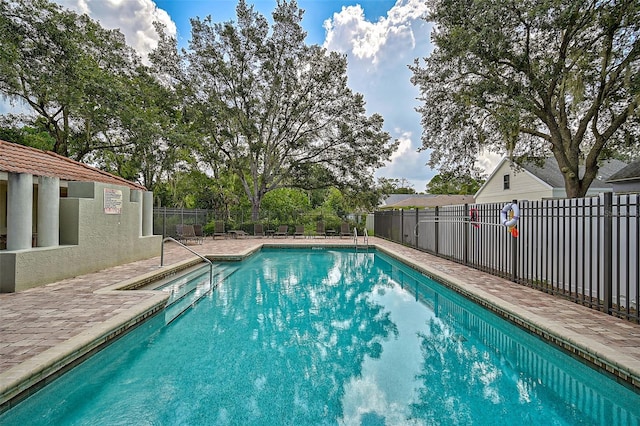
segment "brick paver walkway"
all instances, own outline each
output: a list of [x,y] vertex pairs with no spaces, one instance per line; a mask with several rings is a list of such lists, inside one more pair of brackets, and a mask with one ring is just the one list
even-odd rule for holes
[[[0,406],[18,393],[26,389],[94,345],[96,340],[104,340],[145,317],[151,309],[161,309],[167,296],[150,291],[117,291],[123,283],[149,278],[186,262],[199,260],[193,254],[173,243],[166,243],[164,253],[164,267],[160,267],[160,257],[115,267],[13,294],[0,294]],[[631,382],[640,390],[640,326],[446,260],[381,239],[370,238],[370,243],[441,279],[478,302],[566,348]],[[189,246],[200,254],[209,256],[246,255],[264,244],[352,244],[352,239],[267,239],[240,238],[207,240],[204,244]]]

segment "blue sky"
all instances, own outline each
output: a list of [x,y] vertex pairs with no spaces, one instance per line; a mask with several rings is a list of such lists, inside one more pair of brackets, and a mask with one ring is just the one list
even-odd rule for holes
[[[323,26],[324,21],[329,18],[335,13],[339,13],[343,6],[354,6],[358,4],[363,5],[364,15],[368,21],[375,22],[381,17],[385,17],[387,13],[395,4],[395,0],[372,0],[356,2],[329,0],[298,0],[298,6],[305,11],[303,24],[308,34],[307,43],[312,44],[323,44],[325,39],[325,30]],[[190,33],[189,19],[197,16],[201,18],[211,15],[214,21],[217,22],[235,19],[236,0],[155,0],[156,5],[167,12],[176,25],[181,41],[187,41]],[[259,12],[269,17],[277,2],[273,0],[252,1],[248,0],[248,4],[253,4]]]
[[[427,182],[438,172],[427,167],[428,152],[419,152],[421,131],[420,116],[416,111],[418,91],[409,81],[412,75],[407,66],[417,58],[428,56],[431,51],[429,36],[432,27],[422,18],[428,11],[424,0],[298,0],[298,6],[305,11],[302,24],[307,32],[307,43],[320,45],[347,54],[349,85],[352,90],[363,94],[369,114],[378,113],[384,117],[386,130],[392,138],[400,140],[400,146],[388,164],[376,172],[376,176],[404,180],[418,192],[424,192]],[[176,36],[181,47],[187,47],[190,36],[190,18],[211,16],[214,22],[235,20],[236,0],[53,0],[80,13],[85,13],[108,28],[120,28],[129,43],[144,56],[156,45],[157,38],[152,23],[159,20],[165,24],[169,33]],[[258,12],[270,19],[277,0],[247,0],[247,4],[253,4]],[[490,171],[493,165],[480,163]]]

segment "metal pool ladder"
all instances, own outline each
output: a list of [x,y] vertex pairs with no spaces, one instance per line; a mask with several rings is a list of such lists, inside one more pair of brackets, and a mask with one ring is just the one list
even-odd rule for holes
[[[363,242],[364,242],[366,248],[368,249],[368,232],[365,226],[363,233],[364,232],[363,238]],[[357,229],[358,228],[354,227],[354,244],[357,252],[358,246],[358,236]]]
[[210,260],[196,252],[180,242],[175,239],[171,237],[165,237],[162,242],[161,251],[161,267],[164,266],[164,243],[169,240],[174,242],[186,249],[203,260],[209,264],[209,281],[211,286],[213,283],[213,264]]

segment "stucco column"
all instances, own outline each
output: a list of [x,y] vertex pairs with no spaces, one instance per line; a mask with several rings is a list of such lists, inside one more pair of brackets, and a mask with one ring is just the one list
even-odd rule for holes
[[130,200],[137,209],[137,220],[138,236],[143,236],[143,202],[142,191],[133,189],[130,192]]
[[143,194],[143,223],[142,227],[143,229],[142,236],[148,236],[153,235],[153,191],[145,191]]
[[60,204],[59,195],[60,191],[59,186],[59,178],[55,177],[39,177],[38,192],[37,221],[37,228],[38,234],[37,243],[38,247],[59,246]]
[[33,204],[33,177],[31,174],[17,173],[9,173],[8,178],[7,211],[7,250],[12,250],[29,249],[32,245],[32,226]]

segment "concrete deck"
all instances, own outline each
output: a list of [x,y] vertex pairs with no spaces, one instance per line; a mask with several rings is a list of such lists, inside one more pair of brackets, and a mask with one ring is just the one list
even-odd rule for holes
[[[63,367],[162,309],[168,296],[156,291],[126,291],[121,288],[148,283],[187,265],[200,262],[198,257],[173,243],[165,243],[164,266],[160,267],[160,257],[136,262],[73,278],[17,293],[0,294],[0,412],[12,405],[12,399],[28,392],[32,386],[55,376]],[[411,265],[471,298],[482,305],[558,345],[633,386],[640,393],[640,326],[573,303],[392,242],[371,237],[369,244]],[[294,245],[317,244],[352,245],[352,239],[328,238],[265,239],[246,238],[213,240],[209,238],[201,245],[189,245],[191,249],[209,257],[223,256],[244,257],[265,245],[280,244]]]

